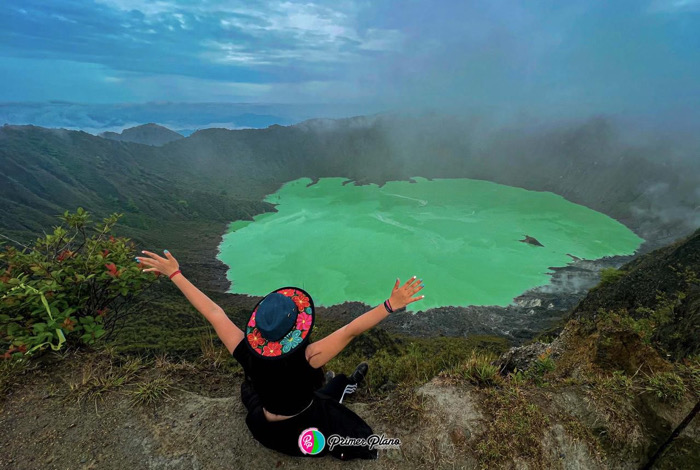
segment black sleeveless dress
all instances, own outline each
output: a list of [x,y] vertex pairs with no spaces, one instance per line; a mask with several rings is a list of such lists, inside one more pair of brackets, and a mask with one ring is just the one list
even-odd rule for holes
[[[323,370],[313,368],[306,359],[305,354],[307,343],[285,357],[274,360],[265,359],[251,352],[244,338],[233,352],[233,356],[243,367],[246,378],[242,386],[242,398],[248,410],[246,423],[254,438],[266,447],[293,456],[304,456],[298,444],[300,434],[306,429],[316,427],[327,438],[334,434],[344,437],[367,438],[373,434],[372,429],[356,414],[335,400],[318,391],[324,381]],[[377,450],[359,446],[336,446],[330,453],[335,457],[345,460],[357,458],[377,459]],[[280,421],[270,422],[265,418],[263,407],[271,413],[294,417]],[[327,445],[317,456],[323,456],[330,452]]]

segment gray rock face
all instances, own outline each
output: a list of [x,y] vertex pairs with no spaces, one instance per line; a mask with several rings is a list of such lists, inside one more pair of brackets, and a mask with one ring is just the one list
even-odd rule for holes
[[541,342],[537,342],[526,346],[512,348],[505,353],[498,359],[497,363],[501,368],[502,373],[512,372],[516,369],[522,371],[528,370],[541,354],[545,354],[549,345]]

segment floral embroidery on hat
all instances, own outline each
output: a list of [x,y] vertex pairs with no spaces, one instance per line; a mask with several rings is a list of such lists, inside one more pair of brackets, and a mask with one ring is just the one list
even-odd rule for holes
[[297,296],[292,297],[292,299],[296,304],[300,312],[303,312],[306,307],[309,307],[310,303],[308,297],[307,297],[302,294],[298,294]]
[[246,328],[246,339],[253,350],[262,356],[269,357],[278,357],[292,351],[306,339],[314,321],[314,314],[310,298],[306,292],[295,288],[286,288],[272,292],[284,295],[292,299],[296,306],[298,311],[294,329],[289,332],[280,341],[268,341],[256,327],[256,320],[257,306],[251,315]]
[[265,339],[257,328],[256,328],[252,330],[252,332],[247,335],[247,339],[250,344],[255,348],[256,348],[265,344],[266,340]]
[[296,326],[297,330],[305,330],[309,329],[312,322],[312,316],[306,313],[299,313],[297,317],[297,319]]
[[299,330],[293,330],[283,338],[281,342],[282,346],[282,352],[286,353],[290,351],[295,347],[301,343],[303,339]]
[[262,355],[272,357],[281,355],[281,351],[282,345],[278,342],[274,342],[268,341],[263,348]]

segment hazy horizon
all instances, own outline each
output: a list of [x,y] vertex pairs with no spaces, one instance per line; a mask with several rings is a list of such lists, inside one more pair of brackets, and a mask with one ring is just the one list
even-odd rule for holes
[[[402,110],[424,110],[484,117],[499,122],[584,119],[600,115],[632,121],[648,128],[692,130],[700,121],[700,0],[680,0],[540,2],[524,5],[518,2],[403,2],[399,8],[393,2],[237,2],[164,0],[152,3],[131,0],[62,0],[48,4],[34,0],[10,0],[0,20],[0,68],[4,81],[0,94],[0,120],[5,122],[109,130],[157,121],[165,103],[250,107],[271,122],[287,124],[314,117],[336,117]],[[196,116],[196,122],[184,122],[181,115],[170,119],[178,126],[224,124],[232,128],[249,126],[238,112],[218,112],[211,116]],[[123,108],[161,108],[129,116]]]

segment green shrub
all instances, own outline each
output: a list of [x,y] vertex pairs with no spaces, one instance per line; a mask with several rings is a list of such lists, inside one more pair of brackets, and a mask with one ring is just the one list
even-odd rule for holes
[[541,355],[534,361],[530,370],[534,374],[541,377],[548,372],[554,371],[556,366],[554,361],[549,354],[548,352]]
[[526,379],[531,380],[536,386],[546,386],[550,384],[544,380],[546,374],[555,370],[556,365],[550,354],[552,350],[548,349],[545,352],[539,355],[528,369],[524,373],[520,372],[521,376],[515,379],[516,384],[520,383]]
[[110,232],[122,214],[114,214],[91,227],[89,213],[80,208],[73,215],[67,211],[60,218],[63,222],[61,226],[54,227],[53,233],[37,239],[33,247],[20,250],[8,245],[0,253],[0,348],[7,348],[3,358],[21,357],[42,349],[48,345],[56,351],[66,345],[83,346],[113,334],[117,325],[136,307],[139,294],[149,287],[157,278],[151,273],[143,273],[134,259],[134,245],[128,238],[114,237]]

